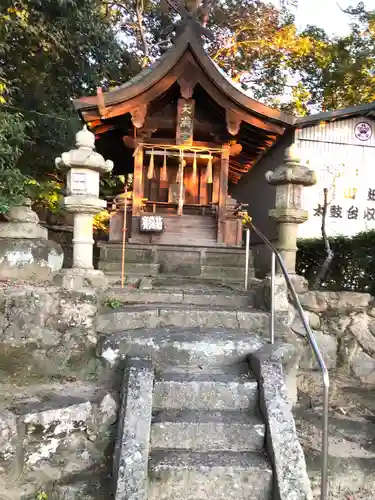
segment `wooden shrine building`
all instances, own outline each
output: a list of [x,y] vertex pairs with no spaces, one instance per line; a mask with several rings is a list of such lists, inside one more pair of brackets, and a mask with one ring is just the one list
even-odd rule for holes
[[[107,92],[98,89],[97,95],[75,99],[74,104],[82,119],[96,135],[96,148],[106,158],[114,161],[114,175],[133,173],[132,201],[129,199],[127,232],[130,244],[177,245],[196,247],[242,247],[242,223],[233,216],[235,201],[230,196],[231,190],[264,152],[274,144],[293,123],[294,117],[256,101],[237,88],[208,55],[204,48],[204,37],[210,35],[193,13],[184,11],[172,46],[155,63],[121,86]],[[109,243],[122,240],[123,210],[120,202],[117,213],[111,217]]]

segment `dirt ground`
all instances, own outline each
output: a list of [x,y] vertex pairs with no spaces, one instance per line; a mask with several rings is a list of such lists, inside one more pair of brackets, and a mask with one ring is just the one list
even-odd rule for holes
[[[329,500],[375,500],[375,386],[366,385],[340,372],[331,373],[329,432]],[[320,373],[301,374],[298,381],[299,391],[299,402],[295,411],[296,424],[300,440],[304,450],[309,474],[314,490],[314,498],[320,499],[320,464],[322,413],[322,385]]]

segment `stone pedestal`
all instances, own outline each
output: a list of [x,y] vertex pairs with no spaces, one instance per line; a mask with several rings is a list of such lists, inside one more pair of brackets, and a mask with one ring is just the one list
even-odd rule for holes
[[47,229],[39,225],[39,220],[38,216],[31,208],[31,200],[25,199],[22,205],[13,207],[6,215],[8,222],[0,223],[0,279],[45,281],[50,279],[61,270],[63,262],[63,252],[60,246],[56,243],[47,239],[48,235]]
[[97,198],[87,199],[83,202],[78,196],[68,196],[64,201],[65,209],[74,216],[73,241],[73,268],[84,269],[93,269],[93,247],[94,243],[93,234],[93,219],[95,215],[106,207],[106,202]]
[[68,290],[81,290],[85,288],[93,288],[101,290],[104,290],[108,288],[108,280],[102,271],[93,269],[76,268],[64,269],[54,278],[54,283]]
[[314,185],[317,181],[315,172],[306,167],[301,165],[296,149],[293,146],[286,151],[284,164],[278,167],[274,170],[266,173],[266,178],[269,184],[276,186],[276,197],[275,208],[269,211],[270,218],[278,223],[278,242],[277,246],[289,274],[295,274],[298,225],[304,222],[308,219],[308,212],[303,209],[303,205],[302,196],[304,187]]
[[85,126],[76,136],[76,149],[62,154],[61,158],[56,159],[56,165],[69,168],[67,176],[67,196],[64,200],[64,205],[67,212],[72,213],[74,218],[73,253],[73,269],[64,271],[61,277],[62,285],[68,288],[82,287],[86,283],[94,286],[96,282],[101,289],[104,285],[105,277],[101,271],[94,271],[93,262],[93,217],[106,207],[106,201],[99,199],[99,189],[100,173],[110,172],[113,167],[113,161],[105,161],[103,157],[94,151],[95,143],[95,137]]

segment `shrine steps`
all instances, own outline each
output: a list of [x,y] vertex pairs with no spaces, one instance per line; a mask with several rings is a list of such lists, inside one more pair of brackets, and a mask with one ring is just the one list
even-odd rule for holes
[[[136,330],[109,335],[101,350],[101,356],[112,364],[113,370],[127,356],[123,388],[123,407],[118,428],[121,432],[115,458],[116,500],[127,499],[130,492],[141,492],[146,500],[246,500],[272,500],[273,476],[272,466],[265,450],[266,425],[259,412],[259,395],[258,382],[250,371],[246,356],[262,347],[265,341],[255,334],[226,329],[163,328]],[[134,450],[142,449],[142,456],[133,462]]]
[[[280,483],[273,450],[268,444],[270,424],[264,409],[265,400],[262,374],[251,359],[263,360],[263,353],[268,352],[269,312],[256,308],[265,286],[261,280],[249,279],[249,291],[232,288],[211,280],[165,276],[141,281],[141,288],[113,287],[107,292],[108,302],[96,322],[98,338],[97,355],[103,360],[103,374],[122,391],[122,406],[119,416],[117,443],[114,460],[115,500],[121,500],[136,495],[144,500],[287,500],[291,490]],[[271,378],[272,396],[275,401],[280,428],[284,429],[284,411],[291,409],[286,399],[286,387],[276,376],[273,363],[269,364],[266,357],[267,376]],[[284,324],[276,318],[276,328],[279,335],[283,335]],[[298,500],[311,499],[297,492]],[[279,387],[283,392],[281,405],[278,393]],[[277,457],[284,452],[275,446]],[[273,433],[279,428],[273,421]],[[291,470],[295,468],[294,455]]]
[[184,288],[176,282],[174,287],[154,289],[143,289],[126,287],[122,289],[118,287],[111,287],[107,292],[108,299],[115,299],[125,304],[160,304],[177,304],[198,305],[245,308],[253,306],[255,302],[256,282],[247,293],[241,290],[235,291],[228,287],[223,286],[211,287],[208,293],[202,283],[195,287],[191,279],[189,288]]
[[[214,280],[229,283],[243,283],[245,272],[245,251],[241,248],[180,245],[144,245],[128,243],[125,249],[125,274],[129,282],[145,277],[167,277],[176,276],[194,278],[200,280]],[[99,269],[105,271],[111,284],[120,283],[121,275],[122,244],[118,242],[100,242],[98,245],[100,249]],[[253,259],[250,251],[249,276],[254,276]]]
[[100,331],[106,333],[113,333],[117,331],[130,331],[141,328],[164,328],[176,326],[184,328],[194,328],[198,327],[211,328],[230,328],[250,332],[266,331],[269,320],[269,313],[248,308],[242,308],[225,306],[177,304],[125,304],[115,311],[109,311],[99,316],[97,326]]

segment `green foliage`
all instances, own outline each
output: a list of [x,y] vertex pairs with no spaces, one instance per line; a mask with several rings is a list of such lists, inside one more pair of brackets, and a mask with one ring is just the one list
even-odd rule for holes
[[93,223],[93,227],[94,231],[100,233],[104,234],[108,234],[109,230],[109,225],[110,215],[107,210],[104,210],[100,212],[94,217]]
[[116,299],[108,299],[106,302],[107,307],[109,307],[112,309],[119,309],[123,304],[120,300]]
[[[208,25],[215,36],[214,40],[205,45],[213,60],[235,81],[253,94],[255,98],[302,116],[314,111],[326,110],[368,102],[375,100],[375,79],[373,71],[375,63],[375,11],[367,11],[361,3],[347,14],[352,23],[350,33],[339,38],[328,36],[325,31],[315,26],[309,26],[302,32],[298,32],[289,9],[291,2],[280,2],[281,10],[266,2],[251,0],[219,0],[212,2]],[[136,1],[118,0],[110,10],[116,30],[131,40],[129,49],[134,59],[140,63],[160,56],[160,50],[163,40],[170,39],[174,32],[173,25],[177,20],[163,2],[152,0]],[[136,5],[145,5],[140,19],[137,15]],[[284,88],[290,88],[289,96],[285,99]],[[142,37],[141,25],[146,36]]]
[[[121,84],[159,56],[176,31],[178,16],[167,7],[165,0],[119,0],[112,2],[105,0],[3,0],[0,17],[0,212],[4,212],[23,195],[31,192],[33,199],[56,214],[60,206],[62,173],[56,170],[54,158],[74,146],[74,136],[81,124],[71,105],[71,98],[95,93],[98,86],[108,89]],[[287,0],[280,2],[281,10],[269,3],[256,0],[219,0],[212,2],[208,25],[216,38],[205,46],[211,57],[228,75],[256,98],[300,115],[311,112],[375,101],[375,11],[367,11],[361,3],[349,12],[352,25],[349,34],[338,38],[330,37],[321,29],[311,25],[301,33],[297,31]],[[109,176],[101,181],[101,192],[106,198],[123,192],[124,182]],[[280,99],[291,82],[291,89],[287,98]]]
[[53,0],[3,0],[0,18],[0,65],[3,84],[7,86],[6,106],[12,106],[23,111],[26,120],[33,120],[34,124],[29,134],[33,139],[33,143],[25,143],[18,165],[22,172],[39,181],[45,179],[45,173],[55,171],[54,158],[74,145],[74,135],[80,126],[79,120],[71,105],[71,97],[95,92],[97,86],[109,87],[123,82],[129,72],[129,58],[125,46],[118,41],[110,19],[106,16],[102,0],[61,0],[57,1]]
[[357,15],[352,18],[351,30],[349,34],[338,38],[329,39],[323,30],[310,25],[302,34],[313,40],[314,49],[307,54],[297,59],[290,61],[290,68],[299,73],[300,83],[311,95],[310,104],[323,111],[352,106],[362,103],[372,102],[375,98],[375,79],[373,70],[375,62],[375,34],[374,13],[358,10]]
[[121,175],[117,176],[112,175],[112,173],[109,173],[102,176],[100,180],[100,195],[105,198],[107,198],[111,196],[115,197],[115,196],[124,192],[125,182],[125,176]]
[[16,166],[18,160],[22,153],[22,149],[27,139],[26,130],[27,124],[23,119],[22,115],[4,112],[0,110],[0,213],[6,213],[11,206],[18,204],[27,193],[27,187],[28,177],[23,174]]
[[[322,289],[338,291],[343,290],[350,291],[369,292],[375,295],[375,256],[374,252],[375,244],[375,231],[365,231],[353,237],[341,237],[330,238],[330,244],[334,253],[334,257],[325,280],[321,285]],[[302,275],[308,280],[311,285],[315,282],[315,278],[320,267],[323,264],[325,256],[324,243],[322,239],[307,239],[298,241],[297,263],[296,267],[297,273]]]
[[28,195],[34,202],[34,206],[40,208],[42,207],[47,209],[51,214],[58,215],[62,213],[63,189],[63,183],[58,180],[47,180],[39,182],[35,180],[30,180],[27,185]]
[[44,491],[39,491],[36,496],[36,500],[48,500],[48,494]]
[[295,60],[311,52],[312,44],[310,37],[298,34],[291,16],[286,13],[282,13],[272,5],[265,2],[260,2],[244,0],[230,0],[216,3],[211,22],[211,27],[215,35],[215,41],[210,47],[211,56],[230,76],[247,90],[252,91],[254,97],[270,102],[283,93],[288,77],[288,71],[291,60]]

